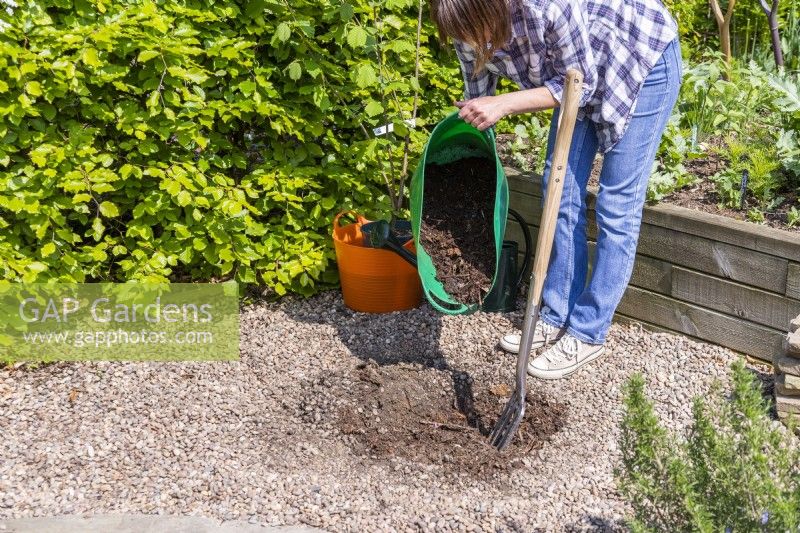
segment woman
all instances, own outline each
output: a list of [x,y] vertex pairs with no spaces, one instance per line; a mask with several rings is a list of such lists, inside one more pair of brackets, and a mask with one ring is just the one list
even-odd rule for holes
[[[682,71],[677,26],[660,0],[432,0],[432,16],[442,39],[453,38],[465,82],[465,100],[456,102],[462,118],[483,131],[505,116],[554,108],[542,186],[547,187],[566,69],[576,68],[584,74],[584,89],[569,158],[552,255],[544,287],[542,309],[535,328],[532,348],[548,348],[529,362],[528,373],[543,379],[562,378],[602,355],[608,329],[632,272],[647,184],[661,138],[678,95]],[[595,211],[598,233],[592,274],[587,283],[588,249],[586,226],[586,191],[591,169],[598,149],[604,156]],[[494,94],[499,76],[513,79],[521,90],[498,95]],[[500,346],[513,353],[519,350],[520,335],[505,335]]]

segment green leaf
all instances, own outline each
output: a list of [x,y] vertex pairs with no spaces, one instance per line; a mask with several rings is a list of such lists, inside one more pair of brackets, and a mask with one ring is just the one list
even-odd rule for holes
[[88,66],[97,67],[101,67],[102,63],[99,58],[96,48],[85,48],[81,56],[82,61]]
[[[146,104],[147,108],[156,108],[159,104],[159,96],[160,94],[158,90],[153,90],[147,100]],[[137,132],[138,134],[138,129]]]
[[31,81],[25,84],[25,91],[29,94],[33,96],[42,96],[41,86],[38,81]]
[[115,204],[109,201],[104,201],[99,204],[99,209],[100,213],[107,217],[115,217],[119,215],[119,210]]
[[105,230],[105,226],[103,225],[102,221],[99,217],[95,217],[92,224],[92,235],[95,241],[100,241]]
[[27,265],[27,269],[31,271],[36,273],[40,273],[45,271],[49,269],[48,268],[47,265],[43,263],[38,261],[33,261],[35,262],[32,262]]
[[393,121],[393,130],[395,134],[400,137],[404,137],[409,134],[408,125],[403,121]]
[[209,76],[202,70],[198,68],[187,69],[177,66],[171,66],[166,70],[174,77],[197,84],[201,84],[207,80]]
[[354,12],[353,6],[349,2],[344,2],[341,6],[339,11],[341,20],[346,22],[353,18]]
[[351,48],[358,49],[362,48],[366,43],[367,37],[367,33],[362,27],[358,26],[354,26],[347,34],[347,40],[348,44]]
[[182,190],[178,193],[176,198],[178,205],[183,206],[189,205],[192,200],[191,194],[187,190]]
[[282,42],[286,42],[290,38],[291,34],[291,30],[288,24],[283,22],[278,25],[275,32],[275,36]]
[[375,100],[371,100],[365,107],[365,111],[368,116],[372,117],[381,113],[385,110],[384,109],[380,102]]
[[161,55],[159,52],[151,50],[145,50],[140,52],[137,58],[137,62],[143,63]]
[[238,86],[239,90],[246,96],[250,96],[254,92],[256,88],[256,83],[251,80],[247,80],[242,82]]
[[186,73],[185,76],[187,79],[197,84],[201,84],[208,79],[208,75],[200,69],[192,69]]
[[41,255],[42,257],[46,257],[56,252],[56,246],[53,242],[49,242],[42,246],[41,251]]
[[377,81],[376,73],[373,67],[369,64],[362,64],[357,68],[356,79],[356,83],[362,88],[368,87],[373,84]]
[[293,80],[297,80],[301,77],[302,71],[301,64],[296,60],[290,64],[287,69],[289,77]]
[[168,192],[175,197],[181,190],[181,185],[178,180],[170,179],[165,179],[162,183],[162,187]]
[[42,113],[42,115],[45,119],[49,121],[53,121],[57,115],[57,111],[55,107],[48,103],[40,104],[39,108]]
[[185,247],[178,255],[179,259],[185,264],[189,264],[194,256],[194,250],[190,247]]

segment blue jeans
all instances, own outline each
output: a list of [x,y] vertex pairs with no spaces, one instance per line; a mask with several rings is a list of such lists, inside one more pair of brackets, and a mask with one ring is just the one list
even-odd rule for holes
[[[669,45],[644,82],[628,127],[622,138],[604,158],[595,210],[598,230],[595,258],[591,276],[587,283],[589,253],[587,239],[586,198],[588,181],[598,146],[594,125],[588,118],[577,122],[572,142],[557,223],[553,250],[544,286],[541,319],[552,326],[567,327],[567,332],[585,343],[604,344],[616,308],[622,297],[632,273],[648,181],[663,133],[677,99],[682,76],[680,44],[676,40]],[[557,108],[552,118],[543,183],[546,191],[559,114]]]

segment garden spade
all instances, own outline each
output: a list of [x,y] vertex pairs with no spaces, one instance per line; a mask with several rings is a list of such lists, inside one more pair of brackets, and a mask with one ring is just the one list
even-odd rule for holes
[[542,213],[526,306],[516,370],[516,387],[489,437],[490,443],[501,451],[509,445],[523,418],[525,409],[527,368],[531,350],[532,335],[539,312],[544,281],[551,254],[556,224],[568,161],[568,157],[583,87],[583,75],[576,70],[570,69],[566,75],[555,144],[551,165],[551,170]]

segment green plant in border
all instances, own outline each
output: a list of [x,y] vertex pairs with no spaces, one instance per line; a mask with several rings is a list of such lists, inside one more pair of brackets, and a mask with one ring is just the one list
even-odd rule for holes
[[695,177],[688,173],[683,163],[687,158],[691,157],[689,142],[689,132],[680,128],[680,114],[676,110],[670,119],[662,139],[654,165],[653,171],[648,182],[647,201],[658,201],[673,191],[678,190],[695,182]]
[[794,206],[792,206],[787,213],[787,225],[790,227],[795,227],[800,225],[800,211]]
[[782,110],[782,121],[780,125],[782,130],[777,140],[778,155],[785,170],[793,175],[796,188],[800,183],[800,134],[797,133],[800,129],[800,77],[784,73],[778,75],[773,75],[770,79],[771,86],[776,92],[775,104]]
[[747,211],[747,219],[752,222],[759,224],[763,224],[766,220],[764,212],[757,208],[752,208]]
[[749,218],[755,221],[761,220],[764,211],[770,211],[784,200],[776,193],[798,186],[796,182],[800,168],[800,145],[794,131],[800,124],[800,101],[795,80],[786,74],[770,74],[751,61],[747,66],[736,60],[728,71],[728,79],[723,78],[725,67],[720,58],[715,55],[687,69],[678,108],[673,119],[677,125],[666,134],[659,152],[659,160],[667,163],[652,177],[650,198],[655,199],[677,187],[677,180],[670,175],[678,168],[680,154],[670,158],[670,151],[676,147],[669,141],[680,132],[689,132],[689,146],[685,154],[686,158],[702,156],[706,145],[716,146],[721,141],[725,149],[710,148],[729,162],[728,168],[712,178],[720,195],[723,205],[737,210],[740,206],[740,189],[743,170],[748,170],[750,177],[748,191],[757,201],[757,212],[751,210]]
[[[533,172],[540,175],[543,173],[545,164],[548,138],[550,129],[550,116],[542,113],[534,113],[527,117],[527,120],[517,119],[520,121],[514,125],[514,139],[510,145],[512,159],[519,168],[526,172]],[[530,164],[530,155],[534,157],[534,165]]]
[[[720,54],[712,54],[705,60],[686,69],[678,106],[681,113],[681,126],[693,130],[693,147],[711,136],[727,134],[733,132],[747,136],[756,135],[761,131],[773,128],[780,119],[779,109],[776,105],[777,92],[768,73],[754,62],[743,64],[736,61],[727,69]],[[728,79],[722,77],[727,71]]]
[[792,72],[796,75],[800,75],[800,6],[795,2],[787,2],[781,20],[781,34],[782,48],[784,55],[785,67],[788,72]]
[[634,510],[629,522],[632,532],[796,531],[800,525],[800,446],[789,430],[774,425],[769,415],[770,407],[756,379],[739,359],[732,367],[732,395],[726,400],[718,386],[706,397],[695,398],[692,409],[693,422],[685,439],[669,433],[659,423],[653,404],[645,395],[645,383],[642,375],[636,375],[624,386],[624,412],[621,428],[620,446],[622,456],[617,475],[621,490]]
[[750,177],[748,188],[761,206],[769,208],[774,204],[779,204],[782,198],[776,198],[775,193],[785,182],[778,171],[780,165],[775,150],[755,149],[748,155]]
[[796,130],[783,130],[776,143],[777,155],[780,162],[785,171],[791,174],[794,178],[795,183],[800,182],[800,137]]
[[[729,162],[728,167],[724,170],[711,178],[715,184],[724,206],[737,209],[741,206],[741,183],[743,172],[747,171],[749,175],[747,190],[757,202],[759,210],[769,210],[782,202],[784,198],[775,196],[776,191],[786,185],[785,177],[779,172],[780,164],[777,158],[777,150],[773,147],[747,144],[733,135],[725,137],[724,148],[717,149]],[[763,222],[763,214],[749,213],[747,217],[756,222]]]

